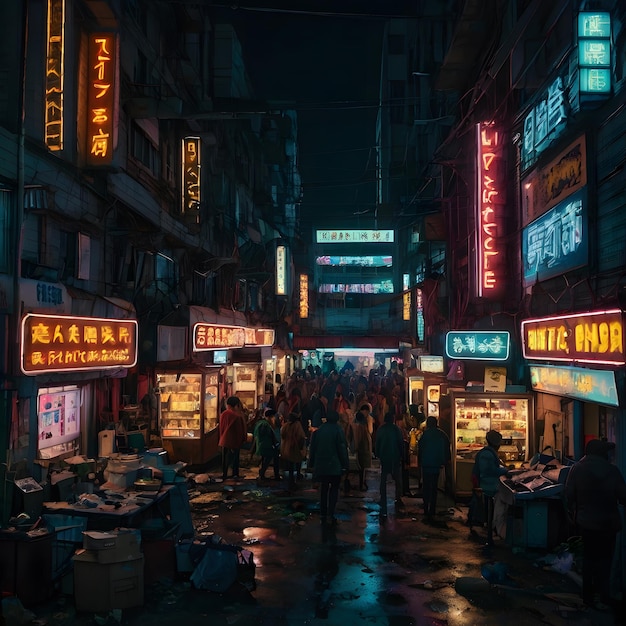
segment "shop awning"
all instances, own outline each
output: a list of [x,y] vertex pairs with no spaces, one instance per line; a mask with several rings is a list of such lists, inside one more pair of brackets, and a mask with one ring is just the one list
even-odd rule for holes
[[293,349],[300,349],[339,348],[360,348],[373,350],[378,349],[399,349],[400,343],[407,340],[396,336],[362,336],[340,335],[313,335],[309,336],[295,335],[293,338]]

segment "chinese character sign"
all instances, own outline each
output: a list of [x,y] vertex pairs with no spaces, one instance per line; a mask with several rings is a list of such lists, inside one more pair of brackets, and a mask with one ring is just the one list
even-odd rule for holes
[[46,372],[55,372],[134,367],[137,359],[137,321],[113,319],[28,314],[23,318],[21,328],[21,368],[25,375],[33,375]]
[[205,323],[196,323],[193,328],[193,351],[199,351],[216,350],[230,348],[242,348],[246,343],[246,331],[245,327],[220,325]]
[[578,16],[578,61],[580,94],[610,95],[612,86],[611,81],[611,17],[609,13],[599,12],[581,12]]
[[325,244],[336,243],[394,243],[394,230],[341,230],[316,230],[316,242]]
[[524,228],[522,234],[522,254],[524,266],[524,285],[528,286],[539,280],[544,280],[561,274],[572,269],[585,265],[588,261],[588,252],[587,213],[585,209],[583,189],[573,194]]
[[309,287],[308,276],[307,274],[300,274],[299,288],[300,294],[299,315],[301,319],[308,318],[309,314],[309,295],[308,291]]
[[494,361],[503,361],[508,359],[510,348],[510,335],[508,331],[499,331],[495,332],[487,331],[453,331],[446,334],[446,357],[454,359],[487,360]]
[[107,165],[112,162],[114,131],[114,119],[117,67],[117,45],[115,36],[111,33],[103,33],[89,35],[87,135],[87,158],[90,165]]

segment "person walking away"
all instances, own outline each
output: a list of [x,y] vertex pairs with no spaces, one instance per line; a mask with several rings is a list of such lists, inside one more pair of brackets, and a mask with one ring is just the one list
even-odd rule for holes
[[429,523],[434,520],[436,513],[439,479],[441,470],[451,461],[450,441],[445,432],[438,427],[437,417],[429,416],[426,421],[426,428],[418,443],[418,463],[422,476],[422,487],[425,521]]
[[565,486],[565,495],[568,509],[581,533],[583,546],[582,599],[585,604],[600,609],[606,609],[612,603],[610,593],[611,571],[617,536],[622,527],[619,504],[626,505],[626,483],[618,467],[609,462],[609,451],[614,449],[614,444],[594,438],[587,443],[585,456],[570,469]]
[[380,514],[382,518],[387,517],[387,480],[390,475],[395,483],[395,498],[396,512],[404,508],[402,497],[403,490],[402,481],[402,464],[404,444],[401,431],[394,422],[395,418],[394,413],[390,411],[385,415],[384,422],[376,431],[375,448],[375,453],[380,462],[381,469],[380,474]]
[[218,426],[219,432],[218,444],[222,449],[222,480],[228,479],[228,471],[232,466],[232,477],[236,479],[240,478],[239,474],[240,462],[240,451],[247,440],[247,421],[244,414],[243,406],[240,399],[236,396],[230,396],[226,402],[226,409],[221,413]]
[[281,443],[280,452],[282,459],[286,462],[289,479],[289,490],[295,490],[299,469],[305,457],[305,451],[306,437],[301,423],[299,414],[291,413],[281,429]]
[[348,443],[349,447],[354,453],[356,457],[357,470],[359,483],[359,490],[363,492],[368,490],[368,486],[365,480],[365,475],[366,469],[371,467],[372,463],[372,439],[368,430],[366,418],[363,413],[359,411],[356,414],[349,431]]
[[339,416],[336,411],[328,410],[326,420],[312,435],[310,447],[309,466],[312,470],[314,475],[314,481],[320,485],[320,509],[321,523],[325,524],[329,518],[332,525],[336,524],[335,512],[338,499],[341,478],[347,470],[349,465],[347,441],[343,430],[339,423]]
[[263,415],[257,422],[254,431],[254,437],[256,454],[261,457],[260,469],[258,478],[262,480],[266,478],[265,474],[270,465],[273,465],[274,473],[274,479],[278,480],[280,478],[279,469],[279,455],[278,450],[281,442],[277,439],[272,425],[270,419],[274,417],[276,413],[274,409],[265,409]]
[[509,471],[502,464],[498,454],[498,450],[502,443],[502,436],[498,431],[490,430],[486,435],[486,440],[487,444],[476,454],[473,471],[473,473],[483,494],[486,509],[487,529],[487,546],[493,546],[494,504],[494,499],[500,483],[500,476],[506,475]]

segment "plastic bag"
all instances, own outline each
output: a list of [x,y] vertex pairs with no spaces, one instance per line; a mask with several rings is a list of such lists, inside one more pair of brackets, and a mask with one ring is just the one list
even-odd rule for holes
[[190,579],[195,588],[217,592],[224,592],[230,588],[235,582],[238,576],[238,563],[237,548],[227,545],[215,545],[209,544],[202,558],[195,568],[191,575]]

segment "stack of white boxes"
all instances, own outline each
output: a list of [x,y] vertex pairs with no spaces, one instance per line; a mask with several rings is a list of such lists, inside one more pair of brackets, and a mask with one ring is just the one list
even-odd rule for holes
[[144,559],[141,549],[141,534],[139,530],[120,528],[110,532],[88,531],[83,532],[83,548],[77,551],[73,558],[74,568],[74,586],[75,606],[78,611],[95,612],[106,612],[116,609],[124,609],[143,605],[144,597]]

